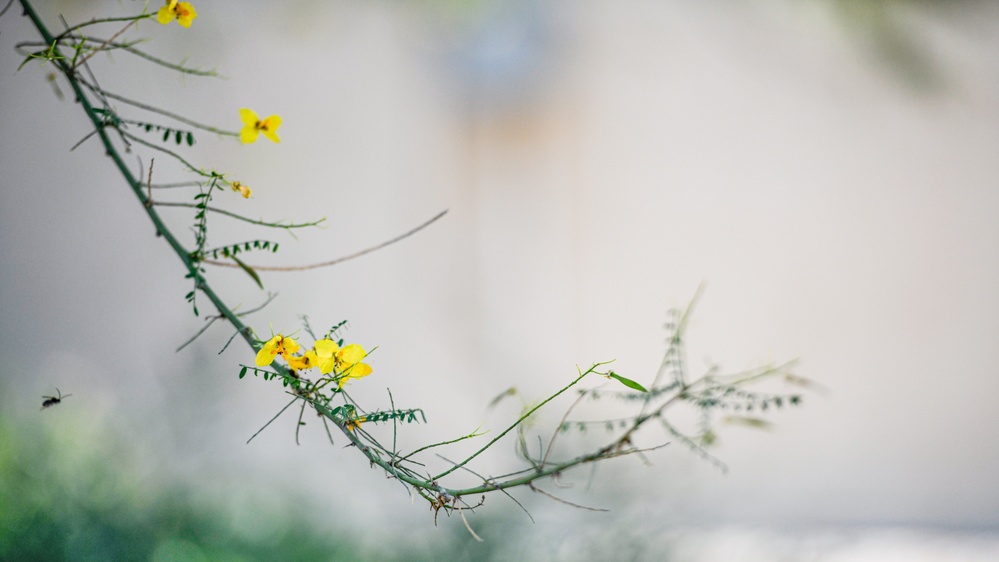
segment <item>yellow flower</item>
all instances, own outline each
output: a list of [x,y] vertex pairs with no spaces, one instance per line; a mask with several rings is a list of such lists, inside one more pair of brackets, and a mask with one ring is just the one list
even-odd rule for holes
[[192,22],[198,15],[192,5],[188,2],[179,2],[176,0],[168,0],[165,6],[160,8],[157,15],[157,21],[165,26],[175,19],[176,19],[180,25],[186,28],[190,27]]
[[249,198],[252,192],[250,188],[238,181],[233,181],[231,185],[232,189],[242,194],[245,198]]
[[301,356],[287,356],[286,359],[290,368],[297,370],[306,370],[315,367],[319,362],[315,351],[310,350]]
[[276,143],[280,143],[280,140],[276,133],[282,122],[281,116],[273,115],[261,120],[253,110],[246,108],[240,110],[240,116],[244,126],[240,134],[241,141],[245,144],[249,144],[256,141],[259,133],[263,133],[267,138]]
[[355,428],[360,428],[361,424],[366,421],[366,417],[362,416],[352,420],[348,420],[346,423],[347,429],[352,432]]
[[361,378],[370,374],[373,369],[368,365],[361,362],[367,354],[359,344],[350,344],[341,348],[334,341],[327,339],[316,341],[315,348],[320,370],[324,375],[336,371],[340,375],[338,384],[341,388],[349,378]]
[[270,365],[280,353],[288,362],[292,354],[298,351],[300,348],[299,344],[293,339],[280,334],[275,336],[265,343],[259,351],[256,357],[256,366],[263,366]]

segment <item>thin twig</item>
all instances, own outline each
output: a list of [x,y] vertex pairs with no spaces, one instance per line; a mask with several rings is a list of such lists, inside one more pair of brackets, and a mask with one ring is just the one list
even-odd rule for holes
[[303,424],[302,419],[304,415],[304,409],[308,403],[305,399],[301,402],[303,402],[297,424],[296,425],[295,439],[296,445],[300,446],[299,437],[300,429]]
[[432,444],[421,447],[415,450],[398,460],[400,462],[407,460],[418,453],[436,447],[455,443],[478,436],[483,435],[477,432],[478,428],[470,434],[463,436],[454,439]]
[[248,438],[247,445],[251,441],[265,429],[274,421],[297,400],[300,398],[296,397],[283,408],[262,427],[249,439]]
[[[397,455],[397,419],[393,413],[392,419],[393,425],[393,439],[391,456],[394,460]],[[394,398],[393,397],[390,389],[386,388],[388,394],[390,399],[390,405],[392,412],[395,412]]]
[[[276,271],[283,272],[308,270],[335,265],[367,254],[383,248],[400,241],[408,237],[429,226],[444,216],[449,210],[444,210],[426,222],[407,232],[382,243],[354,253],[349,255],[325,262],[302,266],[269,266],[249,265],[247,266],[257,271]],[[240,267],[240,265],[224,261],[210,260],[202,260],[201,263],[225,267]]]
[[327,419],[324,415],[323,417],[320,413],[320,418],[322,419],[324,427],[329,438],[330,442],[332,446],[335,446],[335,444],[331,433],[327,422]]
[[[105,43],[101,46],[108,46],[112,48],[104,50],[123,50],[161,66],[165,67],[183,74],[188,74],[198,76],[222,77],[214,70],[205,70],[186,67],[182,64],[174,64],[158,58],[136,48],[132,46],[144,42],[143,40],[119,43],[111,41],[105,41],[99,38],[88,36],[80,35],[72,38],[80,41],[94,43]],[[48,47],[44,43],[34,42],[21,42],[16,47],[24,46],[29,47]]]
[[450,469],[434,477],[433,480],[438,480],[458,468],[465,465],[519,425],[536,411],[582,380],[588,374],[594,371],[596,367],[604,363],[600,363],[592,366],[586,371],[582,373],[570,383],[549,397],[532,408],[505,430],[480,449],[467,458]]
[[464,514],[464,509],[460,508],[453,508],[453,510],[457,510],[466,528],[471,535],[479,542],[484,542],[484,540],[476,534],[469,524]]
[[582,505],[571,502],[558,497],[537,487],[532,483],[527,484],[533,491],[538,492],[554,500],[574,507],[586,510],[598,512],[607,512],[611,510],[602,508],[595,508]]
[[144,13],[137,16],[118,17],[95,19],[70,28],[66,24],[67,30],[53,39],[57,42],[60,41],[65,37],[73,32],[85,27],[96,24],[126,21],[130,22],[129,25],[133,22],[137,22],[140,20],[154,17],[152,13]]
[[[214,321],[221,319],[225,319],[224,315],[221,314],[212,316],[206,318],[207,323],[193,336],[174,351],[179,352],[198,338],[209,328]],[[276,293],[269,293],[264,302],[256,308],[236,314],[236,316],[241,317],[251,314],[260,310],[267,306],[277,295]],[[236,335],[240,335],[238,330],[234,335],[220,351],[219,354],[225,351],[229,344]]]
[[196,181],[184,181],[186,182],[181,182],[165,183],[155,184],[151,186],[154,189],[161,189],[176,188],[191,187],[200,186],[202,182]]
[[225,352],[225,351],[238,335],[240,335],[240,333],[237,329],[233,334],[226,343],[220,350],[217,355],[220,355]]
[[[256,220],[219,208],[205,205],[204,209],[252,224],[276,228],[292,229],[316,226],[326,221],[325,217],[310,222],[285,224],[268,222],[260,220]],[[196,204],[183,202],[158,202],[154,204],[163,207],[173,207],[200,208]],[[235,265],[228,262],[219,262],[215,265]],[[211,263],[208,259],[204,263]],[[256,267],[250,266],[256,269]]]
[[174,352],[179,352],[192,343],[199,337],[208,330],[211,325],[217,320],[218,320],[224,317],[220,315],[212,315],[214,316],[207,317],[205,325],[200,329],[190,338],[178,347]]
[[148,105],[102,89],[85,82],[81,81],[85,85],[92,90],[96,90],[108,98],[114,99],[141,109],[167,117],[199,129],[221,135],[239,137],[239,132],[225,130],[214,127],[189,119],[177,114]]
[[586,393],[584,390],[566,411],[559,423],[555,428],[541,462],[542,468],[546,463],[553,449],[553,446],[556,439],[572,410],[586,397]]
[[155,160],[154,158],[151,158],[150,166],[149,171],[147,183],[148,188],[148,196],[147,200],[144,204],[148,207],[153,204],[152,193],[152,182],[153,168]]
[[[531,519],[532,523],[536,523],[533,517],[527,509],[515,498],[508,492],[505,489],[499,488],[500,493],[501,492],[509,498],[521,508],[528,516]],[[484,483],[488,484],[495,483],[495,479],[491,477],[490,478],[486,478],[466,466],[461,467],[461,468],[483,480]],[[440,458],[452,464],[458,464],[439,454],[435,454]]]
[[11,6],[13,4],[14,0],[10,0],[0,13],[0,17],[2,17],[8,10]]
[[[129,22],[120,30],[85,57],[72,66],[71,70],[75,71],[75,69],[84,64],[91,58],[99,52],[101,52],[107,45],[111,43],[131,26],[134,22]],[[136,19],[135,23],[137,23]]]
[[129,133],[126,133],[120,129],[116,128],[123,137],[148,147],[165,153],[173,157],[195,173],[208,177],[210,175],[197,168],[177,153],[165,148],[149,142]]
[[97,128],[86,135],[79,141],[70,148],[70,152],[74,151],[87,140],[98,133]]

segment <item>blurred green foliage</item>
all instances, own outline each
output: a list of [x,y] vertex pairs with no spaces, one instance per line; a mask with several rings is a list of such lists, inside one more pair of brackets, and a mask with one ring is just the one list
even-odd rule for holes
[[[0,417],[0,560],[135,560],[172,561],[329,560],[403,559],[402,555],[366,552],[359,542],[327,525],[331,531],[321,531],[317,522],[306,520],[306,512],[289,515],[288,510],[269,510],[247,499],[237,512],[211,500],[219,494],[203,494],[190,483],[178,484],[162,482],[168,467],[142,467],[113,444],[113,435],[76,426],[58,434],[49,428],[70,424],[53,422],[62,412],[46,410],[30,421]],[[240,524],[239,513],[263,514],[265,523],[256,523],[251,530]],[[410,560],[425,558],[422,553],[409,550],[404,558]]]

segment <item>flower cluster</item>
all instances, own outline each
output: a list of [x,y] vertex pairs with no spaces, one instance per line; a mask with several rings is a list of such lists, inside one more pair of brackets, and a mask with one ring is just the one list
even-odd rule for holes
[[158,10],[157,17],[158,23],[166,25],[176,19],[180,25],[186,28],[190,27],[192,22],[198,15],[192,5],[188,2],[179,2],[176,0],[168,0],[165,5]]
[[290,368],[297,371],[318,368],[323,375],[331,375],[341,389],[348,379],[358,379],[371,374],[372,368],[362,361],[367,355],[360,344],[349,344],[340,348],[338,343],[327,338],[316,341],[313,347],[301,354],[297,354],[302,348],[293,338],[279,334],[273,337],[262,346],[256,357],[256,366],[266,366],[271,364],[278,355],[282,356]]

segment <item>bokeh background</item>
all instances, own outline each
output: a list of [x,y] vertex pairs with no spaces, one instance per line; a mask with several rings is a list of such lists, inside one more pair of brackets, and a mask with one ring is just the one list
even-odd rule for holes
[[[249,320],[259,333],[296,330],[304,313],[318,329],[349,319],[348,340],[379,347],[370,360],[376,372],[353,390],[363,404],[387,404],[386,386],[400,407],[423,407],[431,423],[407,427],[403,442],[415,445],[510,423],[523,401],[541,399],[591,362],[616,359],[615,370],[641,382],[651,380],[663,350],[667,310],[682,306],[706,283],[689,331],[689,356],[695,373],[717,363],[730,370],[799,357],[796,373],[819,383],[800,409],[771,414],[772,431],[723,426],[712,452],[729,466],[725,475],[677,445],[650,455],[651,467],[631,458],[571,474],[565,499],[612,510],[607,514],[577,510],[528,492],[518,495],[537,523],[504,497],[493,497],[470,521],[487,541],[478,545],[455,517],[434,523],[428,509],[327,436],[312,417],[295,445],[296,412],[287,413],[247,446],[246,440],[287,402],[274,385],[235,377],[249,353],[218,325],[180,353],[173,351],[204,324],[190,313],[182,270],[94,140],[69,151],[90,129],[78,106],[57,97],[41,64],[20,65],[14,44],[38,38],[16,5],[0,21],[0,489],[0,554],[3,558],[130,559],[490,559],[993,560],[999,558],[999,441],[995,397],[999,392],[999,267],[999,5],[982,1],[533,2],[201,2],[191,30],[145,22],[130,37],[147,37],[149,53],[221,72],[225,79],[182,77],[122,53],[91,60],[104,88],[234,130],[240,106],[283,115],[282,143],[243,146],[202,133],[188,157],[198,165],[224,170],[255,189],[249,202],[230,193],[218,203],[258,218],[329,219],[322,230],[260,233],[216,215],[209,231],[215,244],[266,236],[282,242],[281,252],[252,262],[288,265],[328,260],[386,240],[448,208],[448,216],[412,238],[366,257],[316,272],[262,275],[277,300]],[[36,6],[50,26],[141,11],[141,2],[50,2]],[[215,287],[246,310],[265,297],[242,272],[212,270]],[[486,472],[517,466],[511,442],[479,465]],[[157,157],[156,181],[190,180],[178,166]],[[162,210],[180,234],[191,232],[189,211]],[[37,408],[57,388],[74,396],[42,413]],[[490,412],[487,403],[510,386],[521,393]],[[187,192],[161,190],[160,200],[189,201]],[[555,424],[563,411],[554,409],[539,424]],[[566,443],[585,448],[601,435]]]

